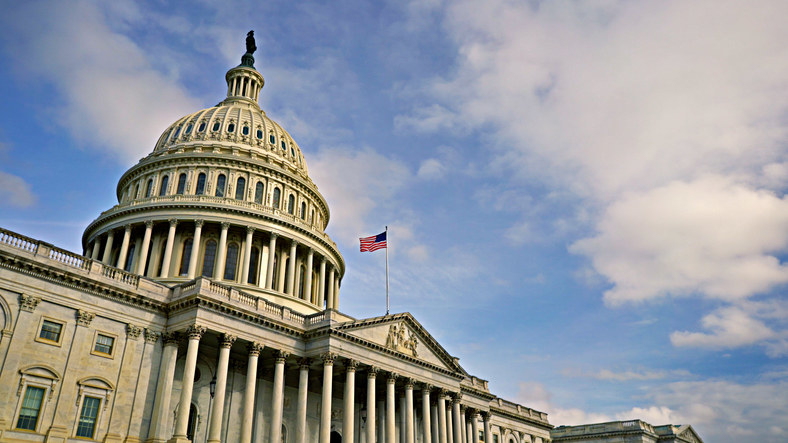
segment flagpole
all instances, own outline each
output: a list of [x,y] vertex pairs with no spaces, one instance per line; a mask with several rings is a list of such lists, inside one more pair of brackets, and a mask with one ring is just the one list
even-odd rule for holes
[[386,248],[386,315],[389,315],[389,275],[388,252],[388,228],[387,225],[385,230],[386,234],[386,240],[387,244]]

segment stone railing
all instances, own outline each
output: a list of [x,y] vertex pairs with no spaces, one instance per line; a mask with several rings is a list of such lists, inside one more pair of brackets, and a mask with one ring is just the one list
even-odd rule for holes
[[572,426],[559,426],[551,431],[552,438],[563,437],[568,437],[582,435],[587,436],[609,434],[616,434],[634,432],[642,432],[656,434],[654,428],[649,424],[640,420],[632,420],[628,421],[621,421]]
[[336,243],[320,228],[294,215],[289,214],[285,211],[277,209],[261,204],[242,200],[238,200],[228,197],[220,197],[205,195],[178,195],[156,196],[133,200],[118,204],[100,214],[98,220],[109,214],[121,210],[138,206],[160,203],[193,203],[214,204],[226,206],[232,206],[245,209],[251,212],[261,213],[274,217],[291,224],[299,227],[313,234],[338,250]]
[[102,277],[129,287],[129,289],[153,291],[161,294],[160,288],[166,288],[164,286],[136,275],[114,267],[108,266],[84,256],[53,246],[45,242],[39,241],[5,229],[0,228],[0,246],[7,246],[30,254],[38,260],[47,264],[60,265],[79,271],[84,275],[91,277]]
[[303,328],[311,327],[331,320],[330,311],[322,311],[308,316],[295,311],[289,307],[274,303],[262,297],[243,292],[231,287],[225,286],[201,277],[176,287],[173,298],[175,300],[199,294],[206,294],[237,303],[265,317],[291,324]]
[[505,411],[534,419],[545,422],[549,419],[547,414],[521,405],[501,398],[498,398],[494,400],[493,406],[497,406],[500,409]]

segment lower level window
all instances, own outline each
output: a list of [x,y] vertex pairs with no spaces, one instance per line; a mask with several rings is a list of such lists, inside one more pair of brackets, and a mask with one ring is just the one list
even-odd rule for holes
[[111,355],[113,350],[114,344],[114,338],[103,334],[98,334],[96,340],[94,347],[94,351],[100,353],[104,354]]
[[95,431],[99,408],[101,401],[101,399],[93,397],[85,396],[83,402],[76,432],[76,436],[79,437],[93,438]]
[[46,389],[39,387],[27,386],[22,405],[20,409],[19,415],[16,427],[18,429],[35,431],[40,413],[44,395]]

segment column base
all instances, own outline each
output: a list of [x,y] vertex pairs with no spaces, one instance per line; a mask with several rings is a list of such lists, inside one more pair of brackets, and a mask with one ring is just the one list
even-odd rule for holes
[[125,443],[141,443],[142,440],[140,438],[132,436],[128,436],[122,441]]
[[172,438],[167,441],[167,443],[191,443],[193,442],[187,438],[189,437],[185,436],[173,436]]
[[109,433],[104,437],[103,443],[122,443],[123,439],[121,435]]

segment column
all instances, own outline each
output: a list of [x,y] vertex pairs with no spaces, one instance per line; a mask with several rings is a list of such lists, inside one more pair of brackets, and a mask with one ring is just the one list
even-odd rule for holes
[[480,443],[479,438],[478,425],[477,412],[471,408],[470,412],[471,428],[472,437],[469,442],[476,443]]
[[405,436],[405,443],[414,443],[415,430],[414,427],[414,416],[413,393],[413,388],[414,380],[409,378],[406,380],[405,391],[405,401],[406,411],[405,415],[406,419]]
[[[288,269],[286,285],[286,292],[288,295],[295,296],[294,286],[296,262],[297,241],[291,241],[289,257],[288,258]],[[343,441],[347,441],[346,440],[343,435]]]
[[[450,400],[447,406],[446,416],[447,422],[447,443],[454,443],[454,428],[452,408],[450,396],[446,398]],[[459,438],[457,442],[459,443]]]
[[333,308],[337,310],[339,310],[339,295],[340,279],[337,270],[337,273],[334,284],[333,304]]
[[437,443],[440,442],[439,433],[439,424],[438,415],[437,400],[436,403],[432,404],[430,408],[431,412],[432,434],[431,438],[433,443]]
[[251,443],[254,408],[254,401],[256,385],[258,358],[264,347],[262,344],[254,342],[248,344],[248,363],[241,424],[240,443]]
[[107,240],[104,248],[104,252],[101,262],[109,266],[111,257],[111,253],[113,242],[114,235],[114,231],[110,230],[107,235]]
[[162,268],[160,276],[161,278],[165,278],[169,275],[169,271],[172,254],[172,252],[174,245],[174,239],[177,225],[178,221],[174,219],[169,219],[169,228],[167,240],[165,248],[164,257],[162,264]]
[[173,437],[170,440],[170,442],[188,442],[187,434],[188,420],[191,404],[197,358],[199,345],[199,341],[206,331],[206,328],[198,325],[191,325],[187,330],[188,338],[188,344],[183,376],[182,381],[182,387],[180,399]]
[[250,227],[247,227],[245,244],[243,265],[242,266],[241,279],[240,283],[245,285],[248,281],[248,278],[250,270],[250,259],[253,237],[255,229]]
[[91,259],[93,260],[97,260],[100,253],[100,251],[101,241],[100,236],[97,236],[94,241],[91,255]]
[[178,347],[178,337],[177,333],[162,334],[163,349],[155,396],[154,400],[154,404],[148,436],[148,441],[161,442],[167,441],[164,434],[167,421],[169,419],[170,401],[171,394],[174,378]]
[[462,435],[461,442],[464,443],[470,443],[467,436],[467,432],[468,422],[466,414],[466,408],[464,405],[460,405],[460,414],[462,427],[461,428]]
[[285,293],[286,286],[287,266],[288,256],[288,252],[282,251],[279,257],[279,261],[281,265],[277,271],[278,276],[275,276],[276,280],[275,289],[278,292]]
[[277,234],[271,232],[269,243],[269,254],[267,268],[266,279],[266,283],[265,288],[273,290],[273,286],[274,282],[273,275],[275,256],[275,250],[276,244]]
[[357,362],[349,358],[346,362],[346,378],[344,394],[343,417],[343,428],[342,437],[343,443],[354,443],[354,408],[355,386],[355,374],[357,366]]
[[483,423],[484,431],[484,439],[485,443],[492,443],[492,436],[490,424],[490,412],[482,412]]
[[305,358],[302,358],[299,363],[300,368],[297,407],[296,443],[307,443],[306,428],[307,396],[308,396],[308,379],[310,360]]
[[447,431],[446,408],[445,400],[446,398],[446,391],[442,389],[439,391],[438,398],[437,410],[438,414],[438,421],[439,441],[436,443],[447,443]]
[[197,219],[199,220],[195,220],[195,229],[193,239],[192,249],[190,258],[189,262],[188,273],[188,279],[194,279],[196,275],[196,270],[200,252],[201,232],[203,224],[203,220]]
[[326,294],[327,302],[327,309],[334,309],[334,289],[335,271],[332,266],[332,268],[329,273],[329,280],[327,286],[327,296]]
[[149,220],[145,222],[145,226],[146,226],[141,247],[139,254],[139,258],[136,273],[140,275],[144,275],[145,267],[147,266],[148,252],[150,248],[150,243],[152,232],[153,220]]
[[406,412],[405,397],[404,392],[399,398],[399,419],[400,423],[399,430],[399,443],[406,443],[406,437],[405,435],[407,426],[406,423]]
[[423,435],[422,443],[432,443],[431,417],[430,396],[431,385],[428,384],[423,386],[422,391],[422,407]]
[[217,253],[216,268],[214,270],[214,279],[221,280],[224,276],[224,270],[226,261],[227,235],[230,224],[224,221],[221,225],[221,231],[219,243]]
[[375,394],[376,384],[376,379],[378,368],[373,366],[369,368],[367,380],[367,412],[366,435],[366,443],[376,443],[376,431],[375,427],[376,423],[376,398]]
[[[313,257],[314,253],[312,249],[309,248],[307,257],[304,287],[305,300],[310,303],[314,303],[312,289],[312,277]],[[375,443],[374,441],[370,443]]]
[[386,399],[386,418],[385,422],[386,430],[386,443],[394,443],[395,441],[395,384],[397,375],[390,372],[387,380]]
[[219,352],[219,358],[217,366],[215,393],[209,422],[208,437],[208,443],[221,442],[221,433],[226,387],[230,350],[237,337],[223,333],[219,338],[220,347]]
[[279,350],[276,354],[274,370],[274,379],[272,395],[272,412],[270,436],[271,443],[281,443],[281,431],[282,425],[283,403],[284,377],[285,361],[289,354],[288,352]]
[[318,287],[318,306],[323,308],[325,300],[325,281],[326,263],[326,259],[324,256],[321,260]]
[[377,424],[376,433],[378,437],[378,443],[386,443],[385,419],[386,413],[386,407],[385,394],[382,399],[377,401],[377,411],[378,419]]
[[131,234],[131,224],[125,226],[123,238],[116,267],[121,269],[125,269],[125,263],[128,252],[128,250]]
[[462,438],[463,428],[462,417],[460,413],[460,404],[461,394],[457,394],[455,398],[453,398],[452,403],[453,428],[453,433],[454,441],[458,443],[462,443]]
[[336,357],[333,353],[326,353],[322,355],[323,363],[323,375],[322,398],[319,437],[319,443],[330,443],[331,406],[333,371],[333,364]]

